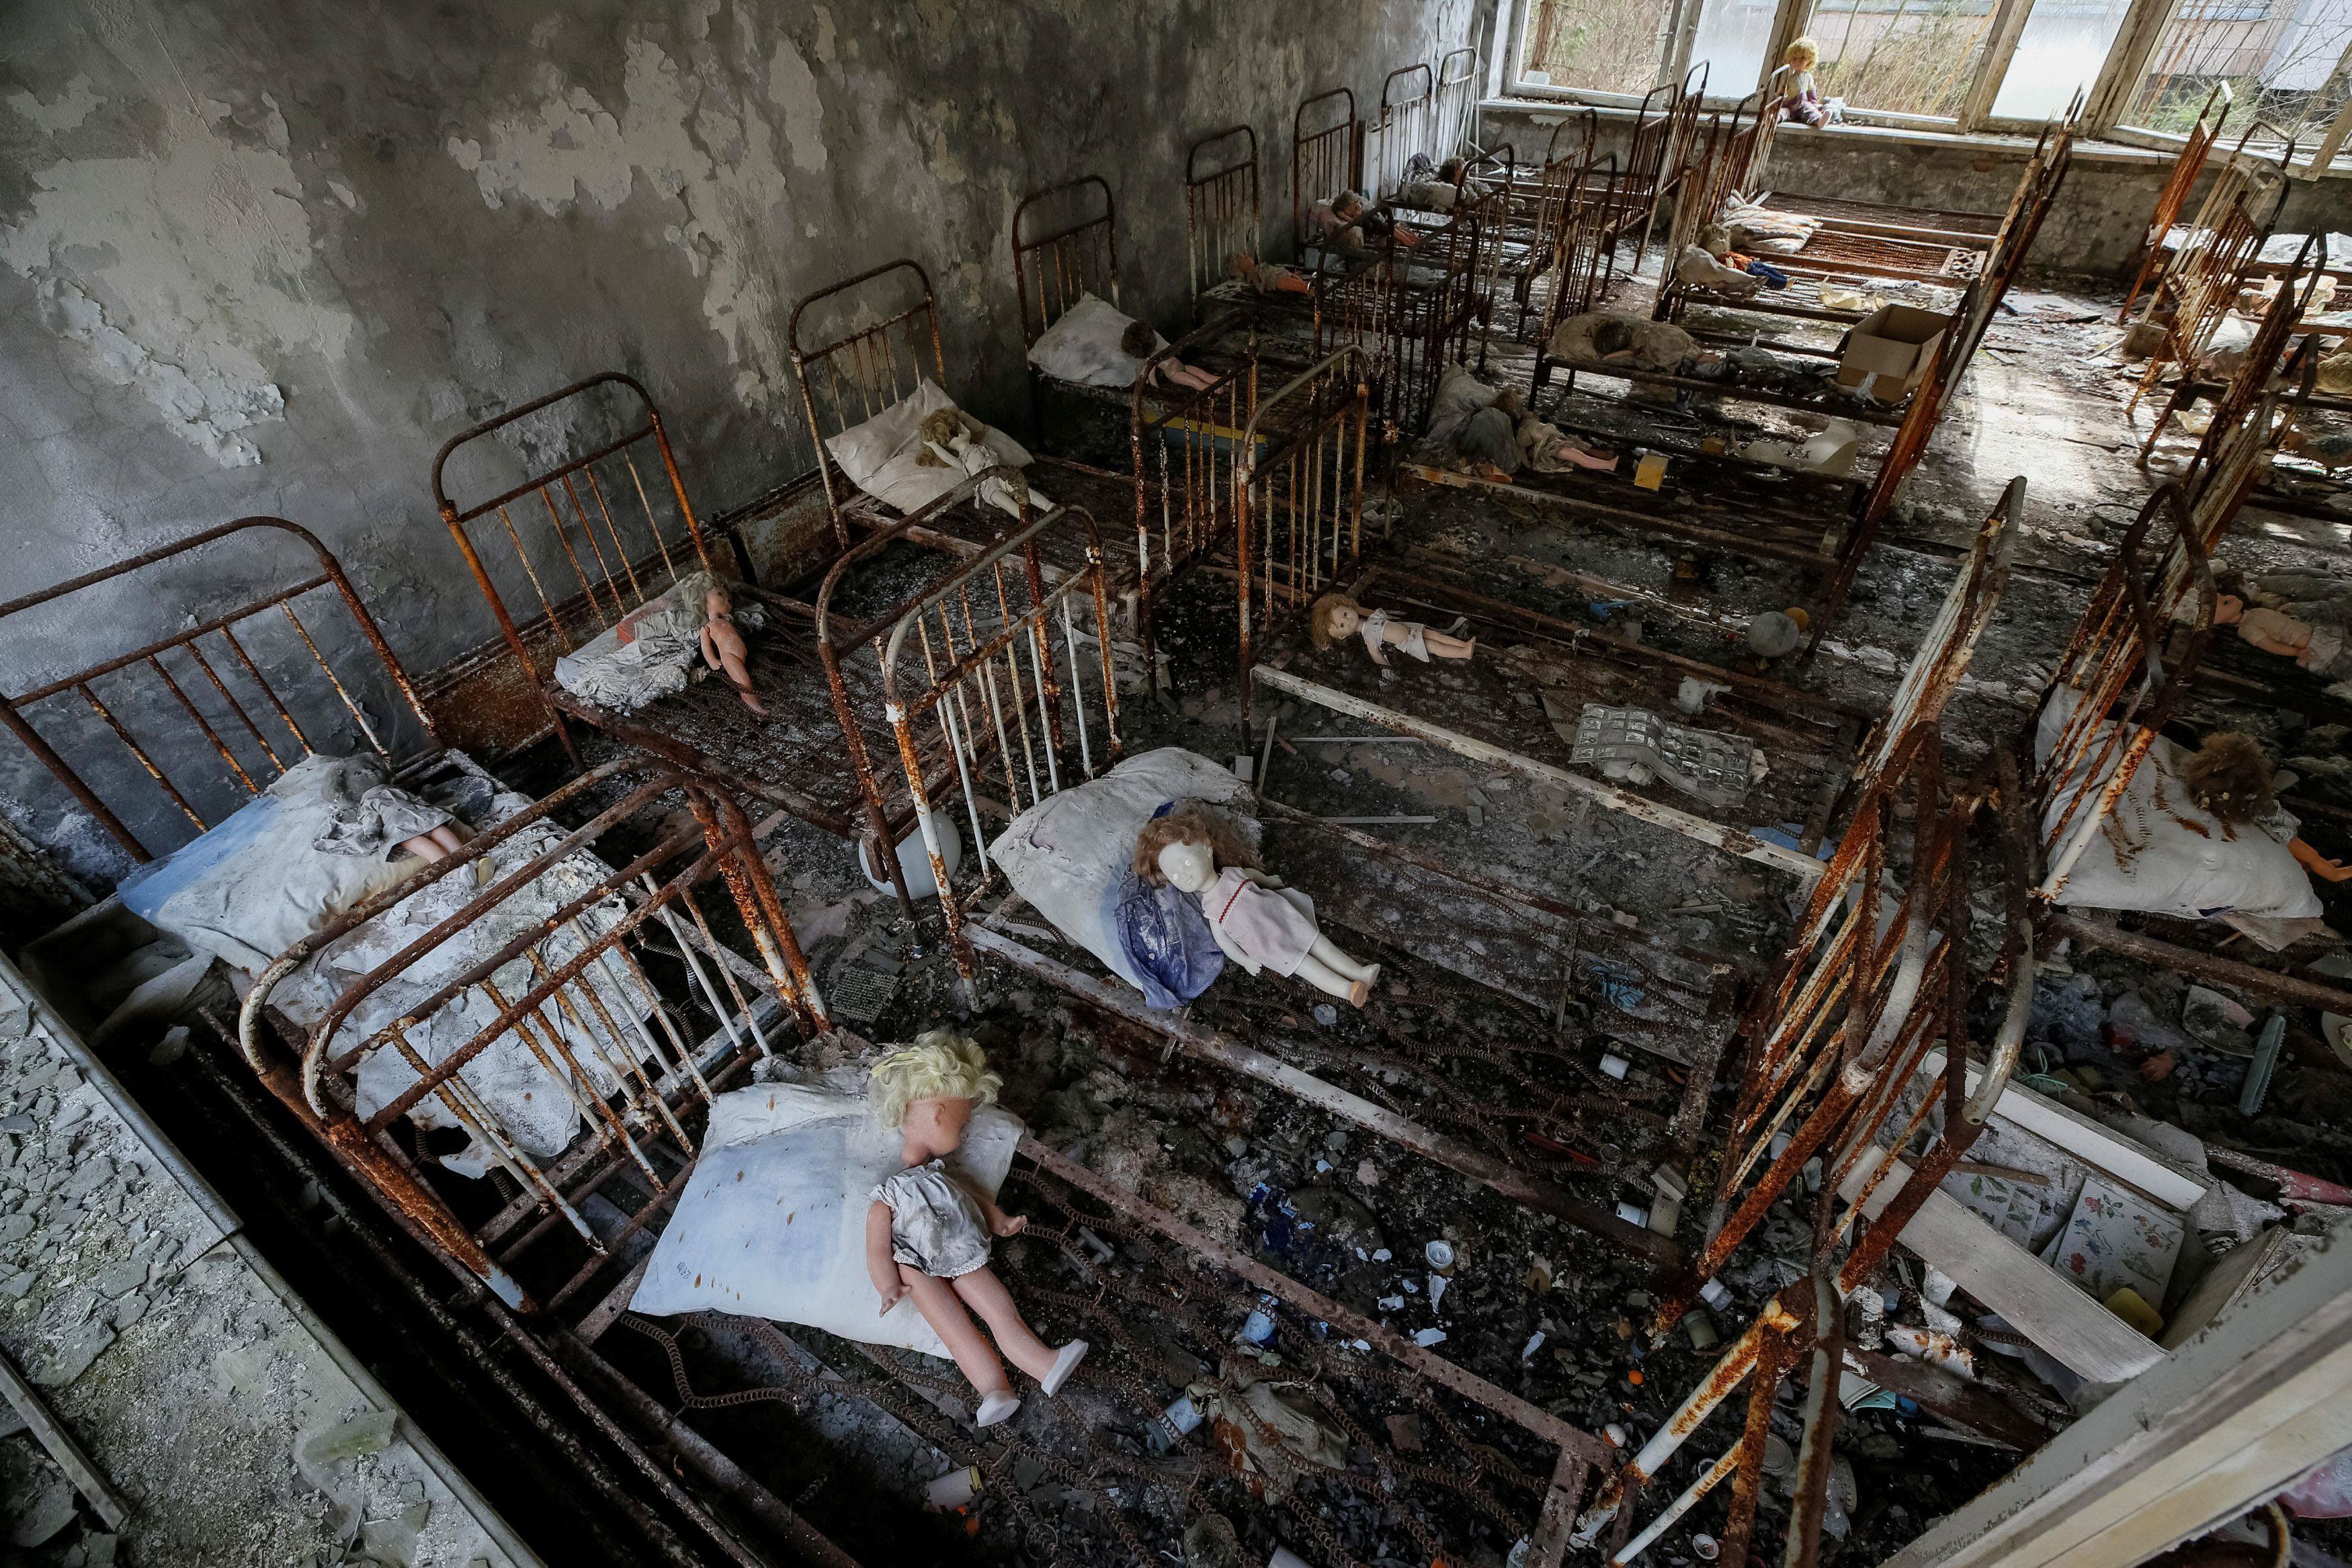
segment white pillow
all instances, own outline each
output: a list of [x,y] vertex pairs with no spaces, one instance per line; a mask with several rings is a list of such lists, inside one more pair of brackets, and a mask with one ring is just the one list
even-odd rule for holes
[[[1074,384],[1123,389],[1131,387],[1145,363],[1122,349],[1122,338],[1134,320],[1092,293],[1086,293],[1029,349],[1029,361],[1045,374]],[[1153,352],[1167,348],[1166,340],[1154,333]]]
[[[919,434],[921,422],[935,411],[957,408],[952,400],[926,378],[913,394],[866,422],[828,440],[827,448],[855,486],[903,514],[910,514],[950,490],[967,476],[957,467],[920,462],[925,449]],[[1016,440],[994,426],[983,425],[982,443],[998,464],[1026,468],[1033,457]]]
[[826,440],[826,448],[851,483],[862,490],[869,488],[868,481],[891,459],[914,446],[921,421],[938,409],[953,406],[951,400],[932,382],[923,377],[914,392],[873,417]]
[[[945,1358],[947,1350],[910,1298],[883,1314],[866,1264],[866,1225],[873,1186],[902,1167],[900,1134],[879,1125],[864,1093],[780,1082],[720,1094],[712,1103],[704,1149],[629,1305],[653,1317],[707,1310],[809,1325],[856,1342],[904,1348]],[[1024,1124],[999,1106],[976,1107],[956,1159],[963,1174],[993,1196],[1008,1174]]]
[[1249,789],[1223,765],[1181,747],[1158,748],[1125,760],[1102,778],[1049,796],[1017,817],[989,848],[1013,889],[1068,938],[1085,948],[1122,978],[1141,988],[1119,945],[1103,923],[1105,894],[1131,862],[1137,837],[1160,804],[1198,799],[1250,815]]
[[[2273,921],[2312,919],[2325,913],[2307,873],[2287,846],[2295,835],[2297,821],[2283,810],[2263,823],[2228,827],[2190,801],[2181,774],[2188,755],[2171,741],[2158,737],[2117,800],[2112,815],[2128,839],[2146,837],[2145,846],[2127,857],[2119,854],[2114,838],[2103,829],[2095,831],[2056,898],[2060,904],[2163,914],[2187,919],[2251,916]],[[2054,691],[2036,728],[2036,760],[2045,764],[2082,697],[2070,687]],[[2085,768],[2056,788],[2043,821],[2045,833],[2055,826],[2080,787],[2088,811],[2111,768],[2093,780]],[[2070,841],[2084,818],[2080,812],[2066,829]],[[2093,738],[2086,754],[2096,759],[2103,741]],[[2159,778],[2165,787],[2162,805],[2155,799]],[[2113,727],[2113,721],[2103,721],[2095,736]]]

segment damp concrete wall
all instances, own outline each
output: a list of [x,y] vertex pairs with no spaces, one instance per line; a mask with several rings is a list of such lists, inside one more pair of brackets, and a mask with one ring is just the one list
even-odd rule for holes
[[[1817,131],[1783,126],[1775,135],[1767,184],[1786,191],[1899,205],[1998,214],[2005,211],[2033,149],[2031,139],[1886,134],[1865,128],[1843,127]],[[2068,182],[2036,241],[2028,271],[2042,277],[2128,280],[2158,195],[2173,170],[2172,155],[2103,143],[2078,143]],[[2352,230],[2352,172],[2291,182],[2280,231]],[[1523,101],[1486,109],[1483,126],[1489,144],[1508,141],[1525,158],[1539,158],[1564,116],[1560,106]],[[1602,121],[1601,151],[1623,151],[1631,117],[1612,115]]]
[[[980,413],[1017,425],[1026,409],[1007,224],[1025,193],[1084,172],[1105,174],[1118,198],[1124,302],[1172,325],[1185,290],[1181,179],[1193,138],[1240,122],[1258,131],[1268,214],[1286,212],[1289,118],[1303,95],[1343,84],[1374,103],[1386,72],[1465,39],[1476,0],[1009,0],[985,5],[861,0],[457,0],[438,5],[223,0],[163,5],[10,5],[0,60],[0,601],[247,513],[278,514],[310,527],[343,559],[404,660],[424,671],[496,632],[428,499],[429,461],[448,434],[503,407],[606,368],[640,377],[665,411],[698,507],[709,515],[757,495],[811,462],[785,345],[788,313],[803,293],[899,255],[920,260],[938,287],[953,392]],[[227,559],[185,562],[155,590],[103,590],[0,626],[0,678],[13,693],[212,612],[253,575]],[[97,841],[16,740],[0,736],[0,810],[84,866]],[[42,722],[79,745],[108,740],[92,716],[47,706]],[[175,816],[152,789],[126,787],[122,809],[134,826]],[[147,697],[157,747],[204,743]]]

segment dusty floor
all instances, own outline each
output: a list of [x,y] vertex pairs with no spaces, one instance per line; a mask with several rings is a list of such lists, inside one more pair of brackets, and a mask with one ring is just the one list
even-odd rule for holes
[[[1002,1249],[1002,1271],[1048,1339],[1083,1333],[1097,1351],[1058,1400],[1031,1399],[1011,1427],[973,1434],[954,1377],[808,1331],[714,1317],[614,1328],[597,1349],[708,1436],[861,1560],[1262,1562],[1278,1543],[1313,1563],[1504,1564],[1540,1504],[1551,1450],[1505,1419],[1419,1383],[1376,1348],[1285,1307],[1264,1345],[1238,1337],[1255,1294],[1044,1172],[1022,1167],[1008,1192],[1039,1228]],[[1785,937],[1796,879],[1436,748],[1389,739],[1317,743],[1368,727],[1297,701],[1261,699],[1245,723],[1228,602],[1203,576],[1163,612],[1172,689],[1128,694],[1121,731],[1129,753],[1173,743],[1223,760],[1276,736],[1266,776],[1269,863],[1316,893],[1341,945],[1391,965],[1372,1006],[1352,1013],[1278,977],[1223,979],[1190,1015],[1601,1207],[1650,1203],[1661,1162],[1693,1182],[1680,1239],[1696,1239],[1712,1179],[1708,1139],[1677,1115],[1707,1109],[1706,1061]],[[1258,1083],[1171,1053],[1164,1042],[1003,965],[982,965],[974,1009],[929,922],[921,951],[838,841],[784,820],[768,850],[801,940],[846,1021],[876,1041],[954,1020],[982,1040],[1006,1077],[1005,1101],[1042,1141],[1112,1182],[1552,1414],[1612,1441],[1644,1439],[1767,1296],[1796,1275],[1807,1236],[1787,1203],[1719,1278],[1728,1294],[1658,1346],[1638,1332],[1657,1287],[1623,1251]],[[1957,409],[1818,660],[1786,678],[1863,714],[1881,709],[1979,520],[2013,475],[2030,477],[2016,578],[1947,721],[1958,767],[2016,737],[2091,583],[2148,489],[2105,298],[2036,292],[1996,325]],[[2242,1039],[2180,1019],[2182,982],[2104,956],[2046,973],[2028,1052],[2038,1088],[2112,1113],[2136,1111],[2332,1180],[2352,1177],[2344,1119],[2352,1077],[2300,1021],[2263,1113],[2238,1114]],[[1380,497],[1385,559],[1542,612],[1712,663],[1738,663],[1748,616],[1804,600],[1796,571],[1720,553],[1698,561],[1703,588],[1675,580],[1683,549],[1456,490]],[[1876,1561],[2008,1469],[2015,1456],[1884,1396],[1842,1422],[1829,1563]],[[56,1252],[23,1292],[1,1271],[1,1338],[16,1319],[128,1345],[205,1274],[164,1270],[103,1309],[70,1291],[148,1239],[106,1216],[68,1281]],[[1339,1472],[1234,1474],[1213,1421],[1176,1445],[1155,1442],[1155,1416],[1184,1397],[1241,1399],[1256,1385],[1343,1456]],[[1859,727],[1758,724],[1772,769],[1742,826],[1795,825],[1836,779]],[[1387,869],[1293,815],[1381,818],[1360,831],[1545,900],[1558,912],[1536,923]],[[1265,645],[1269,663],[1430,713],[1469,708],[1474,686],[1414,665],[1386,681],[1289,632]],[[291,1521],[336,1550],[400,1513],[405,1494],[370,1485],[337,1514],[273,1463]],[[2341,542],[2335,526],[2249,515],[2231,552],[2245,564],[2320,566]],[[1565,745],[1534,704],[1485,687],[1475,720],[1517,749],[1564,761]],[[925,1486],[970,1464],[984,1473],[978,1498],[956,1513],[926,1511]],[[1691,1531],[1720,1528],[1717,1498],[1650,1553],[1675,1568],[1698,1561]],[[1721,1416],[1660,1480],[1678,1487],[1728,1435]],[[1019,912],[1006,929],[1061,962],[1092,965]],[[1772,1450],[1761,1531],[1777,1542],[1788,1468]],[[2263,719],[2267,737],[2341,750],[2305,722]],[[2027,1408],[2063,1418],[2063,1392],[2035,1384]],[[786,1072],[833,1066],[840,1048],[812,1046]],[[1785,1443],[1798,1434],[1791,1394],[1773,1419]],[[2158,1046],[2174,1053],[2167,1074],[2139,1071]],[[1454,1249],[1451,1274],[1430,1268],[1433,1242]]]
[[[309,1313],[293,1309],[58,1045],[53,1027],[27,1009],[28,991],[11,968],[0,976],[0,1343],[132,1507],[122,1532],[109,1531],[20,1424],[0,1440],[0,1527],[12,1552],[0,1560],[52,1568],[213,1563],[430,1564],[466,1568],[518,1562],[486,1534],[476,1493],[459,1497],[417,1448],[403,1416]],[[185,1051],[184,1035],[161,1051]]]

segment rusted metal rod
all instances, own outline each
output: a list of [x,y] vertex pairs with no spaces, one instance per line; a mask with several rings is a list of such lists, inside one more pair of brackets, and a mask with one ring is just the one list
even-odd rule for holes
[[2244,988],[2286,1002],[2344,1014],[2352,1014],[2352,991],[2233,961],[2140,934],[2082,915],[2053,910],[2042,923],[2050,933],[2147,962],[2158,967]]

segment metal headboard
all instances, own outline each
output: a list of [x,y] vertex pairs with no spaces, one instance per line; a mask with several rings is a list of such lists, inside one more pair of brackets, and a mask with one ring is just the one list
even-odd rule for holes
[[[534,641],[568,653],[667,590],[683,575],[719,565],[689,500],[658,409],[640,382],[608,371],[503,412],[453,436],[436,453],[431,471],[435,503],[568,754],[573,749],[563,718],[541,690]],[[500,433],[514,433],[513,447],[529,454],[537,444],[522,429],[535,414],[560,409],[551,423],[564,433],[599,389],[617,388],[635,400],[637,417],[619,435],[539,470],[488,498],[462,506],[451,494],[450,463],[457,454]],[[537,613],[520,622],[496,582],[491,562],[520,570],[539,607]],[[649,448],[662,467],[650,485],[635,456]],[[748,580],[749,568],[739,557],[734,565]]]
[[[1118,305],[1118,281],[1114,198],[1108,183],[1097,175],[1087,175],[1033,193],[1015,208],[1011,226],[1015,283],[1025,344],[1034,345],[1085,293],[1093,292]],[[1043,204],[1048,212],[1087,212],[1087,193],[1099,193],[1100,213],[1079,216],[1041,235],[1027,235],[1024,223],[1032,208]]]
[[[900,257],[805,296],[793,307],[788,324],[789,347],[838,545],[845,549],[851,540],[841,509],[851,497],[825,448],[826,439],[884,412],[912,393],[926,373],[944,390],[947,381],[935,293],[927,272],[912,259]],[[840,319],[831,328],[837,335],[813,344],[803,333],[810,309],[828,300]],[[919,289],[919,298],[910,305],[874,304],[869,296],[887,296],[887,285]],[[854,324],[866,311],[889,311],[866,326]]]
[[[241,805],[341,728],[341,719],[297,716],[307,694],[278,689],[306,656],[324,677],[356,739],[394,767],[439,750],[439,738],[406,674],[333,553],[306,528],[278,517],[245,517],[0,605],[0,626],[81,591],[185,557],[238,535],[275,534],[309,550],[317,570],[217,613],[208,614],[168,636],[0,697],[0,725],[5,725],[130,855],[145,863],[160,852],[126,823],[87,774],[102,767],[107,751],[119,746],[138,766],[105,768],[103,779],[127,810],[142,780],[202,833],[229,814],[216,804],[224,796]],[[389,677],[394,702],[414,714],[425,746],[406,747],[369,718],[362,698],[383,695],[339,674],[333,661],[345,642],[304,620],[297,601],[329,588],[346,610],[367,653]],[[78,698],[95,724],[68,737],[54,716],[46,731],[35,726],[33,710],[61,697]],[[260,557],[281,572],[299,569],[300,553],[281,547]],[[192,730],[204,743],[186,747]]]
[[[1188,277],[1197,320],[1203,295],[1227,277],[1231,256],[1238,253],[1259,258],[1263,248],[1263,213],[1256,134],[1252,127],[1243,124],[1214,131],[1194,142],[1188,152],[1186,170],[1186,211],[1188,243]],[[1215,166],[1202,170],[1204,153],[1238,140],[1245,150],[1236,161],[1210,160]]]

